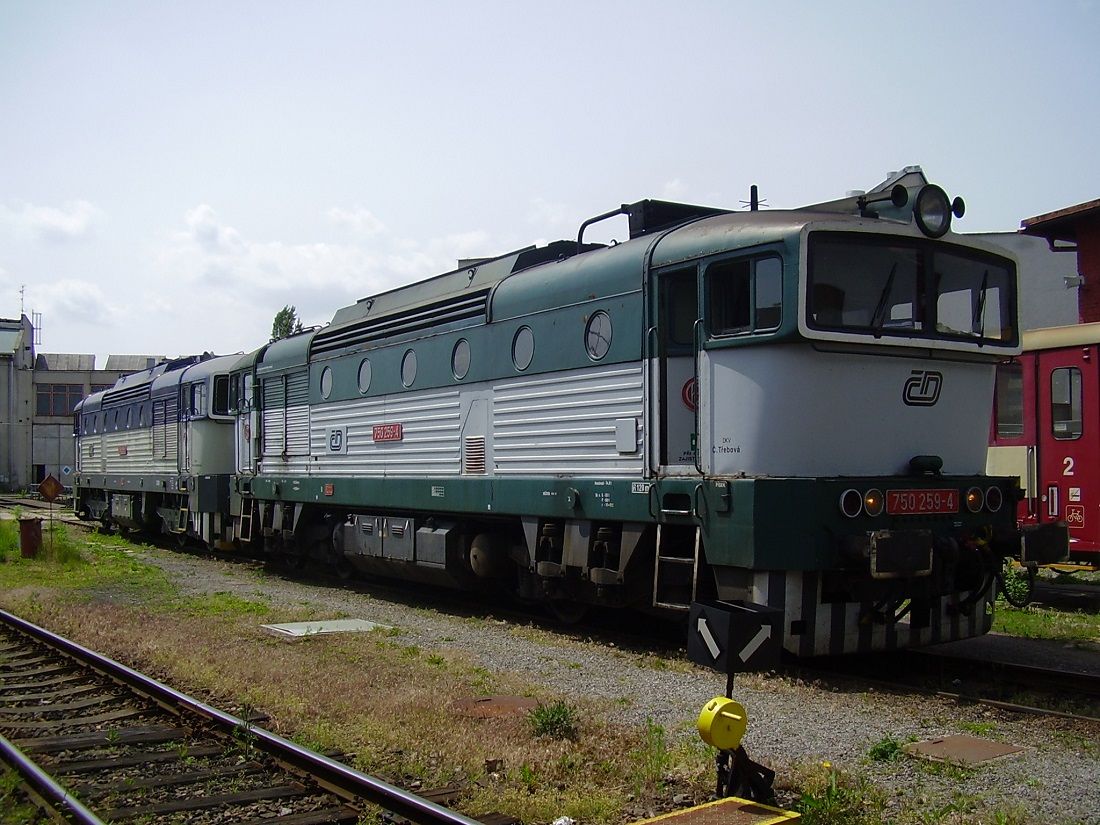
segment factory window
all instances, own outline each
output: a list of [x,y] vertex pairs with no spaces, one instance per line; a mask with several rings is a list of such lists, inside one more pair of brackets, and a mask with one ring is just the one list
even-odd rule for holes
[[512,346],[512,358],[516,369],[522,371],[527,369],[533,360],[534,338],[532,330],[528,326],[523,326],[515,334]]
[[82,384],[37,384],[36,389],[36,416],[68,416],[72,414],[76,406],[84,396],[84,389]]
[[601,310],[596,312],[589,318],[585,332],[585,347],[590,358],[594,360],[600,360],[608,353],[612,339],[612,324],[609,315]]
[[401,376],[402,384],[407,388],[412,386],[415,380],[417,371],[417,359],[415,350],[409,349],[404,354],[401,365]]

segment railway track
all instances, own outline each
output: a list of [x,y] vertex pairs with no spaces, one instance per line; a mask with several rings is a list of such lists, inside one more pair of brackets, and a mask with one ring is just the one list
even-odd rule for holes
[[[88,825],[99,823],[227,823],[256,825],[277,819],[283,825],[320,825],[324,823],[355,823],[371,806],[418,825],[479,825],[440,804],[458,793],[454,788],[418,796],[297,745],[245,720],[214,708],[68,640],[0,610],[0,760],[18,772],[36,803],[56,817]],[[495,814],[482,821],[497,825],[513,821]]]

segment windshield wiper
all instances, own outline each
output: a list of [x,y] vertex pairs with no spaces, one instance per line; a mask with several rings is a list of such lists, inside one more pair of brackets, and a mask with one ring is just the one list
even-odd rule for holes
[[987,291],[989,271],[987,268],[983,273],[983,277],[981,282],[979,298],[973,314],[971,328],[972,332],[977,327],[979,338],[984,338],[984,326],[985,322],[984,313]]
[[892,287],[898,264],[896,260],[892,266],[880,297],[873,313],[870,326],[876,338],[880,337],[882,328],[885,322],[885,312],[889,297],[892,291]]

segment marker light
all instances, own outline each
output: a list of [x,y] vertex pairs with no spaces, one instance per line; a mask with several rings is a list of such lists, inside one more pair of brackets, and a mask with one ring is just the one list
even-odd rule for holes
[[1003,494],[1000,488],[995,486],[991,486],[985,492],[985,505],[987,510],[994,513],[998,512],[1001,508],[1003,504]]
[[933,184],[925,184],[917,194],[914,206],[914,215],[917,225],[924,234],[933,238],[942,237],[950,229],[951,221],[951,205],[945,192],[939,187]]
[[982,491],[976,487],[972,487],[967,490],[966,497],[966,505],[968,510],[972,513],[977,513],[982,509],[984,502],[984,497]]
[[863,504],[864,510],[869,516],[876,517],[882,514],[884,506],[884,498],[882,492],[877,489],[870,489],[863,494]]
[[852,518],[859,516],[862,511],[863,503],[863,497],[856,489],[847,489],[841,495],[839,502],[840,509],[845,516]]

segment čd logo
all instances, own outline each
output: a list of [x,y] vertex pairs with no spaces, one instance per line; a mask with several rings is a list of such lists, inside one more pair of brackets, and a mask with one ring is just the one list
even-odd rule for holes
[[939,397],[943,379],[942,373],[930,370],[912,370],[910,378],[905,381],[903,392],[903,400],[906,405],[913,406],[931,406],[936,404]]

